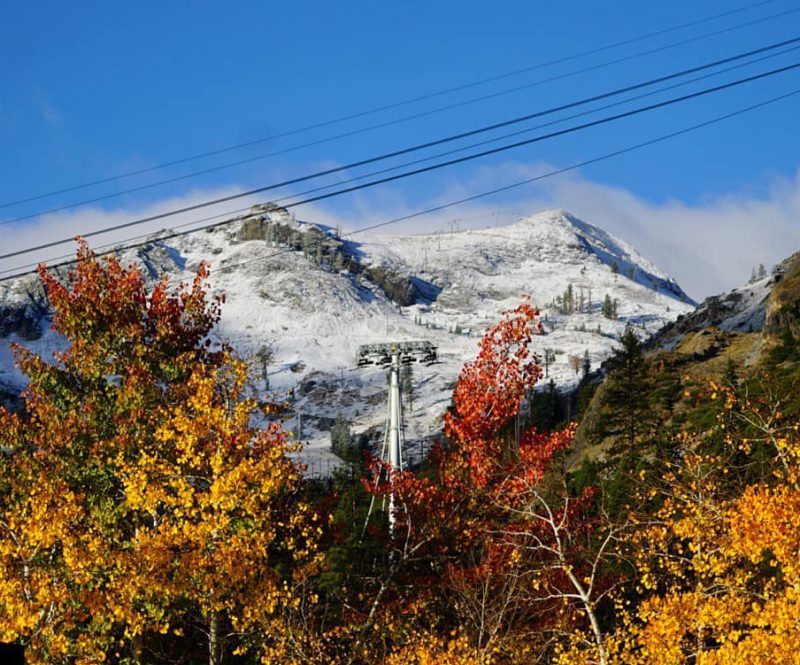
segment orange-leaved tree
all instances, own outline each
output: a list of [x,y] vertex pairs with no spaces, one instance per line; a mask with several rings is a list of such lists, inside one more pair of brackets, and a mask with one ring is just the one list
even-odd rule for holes
[[222,299],[209,297],[203,264],[192,283],[171,291],[165,278],[149,290],[138,267],[123,267],[115,258],[100,260],[81,242],[76,266],[64,282],[44,268],[39,270],[54,313],[53,328],[64,338],[65,348],[49,362],[17,346],[18,363],[29,380],[23,413],[0,413],[0,639],[25,643],[32,662],[167,661],[190,651],[203,635],[209,662],[218,663],[227,650],[283,649],[277,620],[297,578],[315,564],[316,518],[296,496],[298,472],[286,457],[287,441],[275,426],[259,432],[251,426],[255,404],[243,397],[244,369],[225,346],[212,341]]

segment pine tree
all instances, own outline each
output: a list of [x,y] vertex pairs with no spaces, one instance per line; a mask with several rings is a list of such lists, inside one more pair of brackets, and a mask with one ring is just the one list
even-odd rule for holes
[[270,391],[269,367],[274,358],[275,352],[274,345],[270,343],[261,346],[257,352],[256,355],[259,362],[265,391]]
[[566,289],[563,298],[564,308],[564,313],[571,314],[574,310],[574,301],[575,303],[573,288],[572,284],[569,284]]
[[315,260],[316,264],[320,267],[322,267],[323,261],[323,246],[321,241],[317,241],[316,248]]
[[738,384],[738,378],[735,364],[731,356],[729,355],[726,362],[725,381],[727,385],[731,388],[736,388]]
[[544,390],[532,392],[529,398],[528,407],[528,424],[534,426],[540,431],[549,431],[555,428],[557,424],[563,417],[560,407],[559,400],[559,393],[552,378],[546,385]]
[[631,326],[627,326],[621,338],[622,348],[617,357],[610,362],[611,370],[606,381],[606,385],[600,399],[600,414],[593,429],[593,435],[597,440],[612,439],[611,458],[626,452],[633,453],[638,442],[651,431],[653,419],[650,401],[651,383],[641,344]]
[[346,461],[351,461],[353,447],[351,441],[352,439],[350,426],[340,413],[336,419],[334,424],[331,429],[330,434],[332,452],[339,457]]
[[[413,370],[411,365],[405,365],[401,368],[400,379],[400,387],[403,394],[406,398],[409,407],[409,411],[413,411]],[[457,331],[460,332],[460,326]]]
[[602,313],[606,318],[610,319],[614,318],[613,309],[613,305],[610,295],[606,294],[603,302],[602,309]]
[[767,273],[766,269],[763,263],[760,263],[758,269],[758,279],[763,279],[766,277]]

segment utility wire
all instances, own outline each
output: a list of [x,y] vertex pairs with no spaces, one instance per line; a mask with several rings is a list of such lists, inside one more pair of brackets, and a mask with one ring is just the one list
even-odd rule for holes
[[379,170],[356,176],[282,197],[272,199],[273,203],[280,204],[300,197],[346,184],[363,180],[372,177],[468,150],[477,147],[493,143],[578,118],[597,113],[601,111],[627,104],[633,101],[649,97],[726,73],[799,50],[800,44],[788,49],[707,74],[608,104],[567,116],[502,135],[417,159],[405,162]]
[[[273,203],[280,204],[314,193],[408,167],[495,142],[595,113],[694,83],[793,52],[800,49],[800,44],[790,48],[720,70],[625,99],[551,121],[482,141],[473,143],[450,150],[403,163],[343,180],[273,199]],[[208,217],[172,227],[179,228],[248,211],[250,206]],[[25,267],[37,266],[36,262],[0,272],[2,274]],[[128,238],[125,242],[151,236],[152,232]],[[69,258],[72,254],[65,254],[49,260],[60,260]],[[100,246],[102,248],[118,245],[119,241]]]
[[[402,163],[386,168],[299,192],[282,197],[272,199],[272,203],[279,204],[310,194],[340,186],[436,159],[540,129],[621,105],[713,77],[798,50],[800,46],[794,47],[753,60],[674,84],[575,114],[489,139]],[[249,211],[251,206],[247,206],[173,226],[172,229],[178,229]],[[116,241],[98,246],[96,249],[100,250],[117,246],[122,242],[128,242],[154,236],[151,231],[120,241]],[[38,265],[39,261],[17,266],[0,271],[0,275],[10,273]],[[58,261],[70,258],[72,253],[48,258],[49,261]]]
[[[415,212],[363,227],[343,235],[349,237],[427,215],[543,180],[591,165],[675,138],[773,104],[800,94],[800,88],[766,100],[676,131],[608,153],[533,177]],[[238,221],[238,218],[225,221],[186,231],[174,232],[152,239],[98,253],[98,256],[115,254],[175,238],[199,231],[213,229]],[[295,252],[292,247],[269,254],[232,264],[219,266],[221,272],[259,261],[267,260],[281,255]],[[35,269],[0,278],[0,283],[36,273]],[[75,259],[49,267],[53,270],[75,264]]]
[[[504,192],[591,165],[675,138],[767,106],[800,94],[800,88],[790,92],[767,100],[670,133],[577,163],[533,177],[446,203],[363,227],[344,235],[349,237],[437,212]],[[220,272],[255,262],[296,250],[288,249],[265,256],[219,267]]]
[[[612,108],[710,78],[796,51],[800,46],[796,45],[790,48],[726,68],[615,102],[527,128],[424,157],[336,182],[295,193],[283,197],[272,199],[272,203],[279,204],[304,196],[404,168],[502,140]],[[250,206],[244,207],[191,221],[170,227],[174,230],[250,211]],[[122,242],[129,242],[154,236],[152,231],[119,241],[104,244],[96,248],[100,250],[117,246]],[[39,261],[17,266],[0,271],[1,275],[37,266]],[[51,261],[59,261],[71,258],[71,253],[48,258]]]
[[[193,178],[261,160],[418,119],[491,99],[523,90],[590,72],[745,28],[799,12],[799,7],[711,32],[555,76],[401,117],[273,151],[115,192],[53,208],[10,220],[16,221],[101,201]],[[329,121],[181,159],[18,200],[0,204],[1,209],[58,195],[102,184],[254,145],[367,115],[499,79],[606,50],[617,46],[635,42],[677,29],[676,27],[568,57],[462,86]],[[722,13],[717,17],[739,12],[743,9]],[[704,22],[710,18],[686,24],[682,27]],[[768,0],[757,5],[766,4],[775,0]]]
[[[579,131],[687,101],[800,68],[800,62],[685,95],[546,134],[541,135],[454,159],[330,192],[306,198],[283,207],[288,208],[323,200],[347,193],[364,189],[502,152],[523,146]],[[176,211],[171,211],[93,231],[82,234],[84,238],[95,236],[167,217],[182,212],[186,212],[221,203],[273,189],[277,186],[271,185],[185,207]],[[74,240],[69,237],[0,255],[0,260],[60,245]],[[373,158],[360,163],[371,163],[382,158]],[[414,149],[407,149],[393,154],[403,154]],[[308,180],[311,176],[307,176],[294,181]],[[478,133],[482,130],[475,130],[469,134]],[[446,138],[435,143],[446,142]]]
[[[800,42],[800,37],[795,37],[700,65],[589,97],[472,130],[455,134],[441,139],[426,142],[404,149],[387,153],[374,157],[277,183],[266,188],[258,188],[258,192],[275,189],[388,159],[472,136],[580,106],[674,79],[763,53],[771,51]],[[149,187],[149,185],[128,190],[25,215],[2,221],[0,225],[10,224],[96,202]],[[177,212],[187,212],[182,209]]]

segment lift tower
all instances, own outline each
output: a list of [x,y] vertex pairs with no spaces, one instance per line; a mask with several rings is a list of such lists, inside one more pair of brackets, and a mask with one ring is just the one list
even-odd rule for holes
[[[387,424],[382,454],[382,458],[392,470],[403,471],[402,430],[402,411],[400,391],[400,369],[402,365],[416,363],[433,364],[437,358],[437,349],[432,343],[424,341],[400,342],[362,345],[358,348],[356,359],[358,367],[377,366],[389,369],[389,386]],[[389,503],[389,523],[390,533],[394,533],[394,494],[391,493]]]

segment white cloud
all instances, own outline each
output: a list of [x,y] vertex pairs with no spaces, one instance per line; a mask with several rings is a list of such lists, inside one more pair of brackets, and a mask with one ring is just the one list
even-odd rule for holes
[[32,93],[34,105],[42,120],[50,129],[62,129],[65,123],[63,116],[53,104],[49,95],[45,89],[39,86],[34,86]]
[[579,176],[556,179],[548,183],[542,197],[547,206],[566,208],[577,216],[629,241],[646,256],[671,274],[694,298],[702,298],[740,285],[747,280],[752,266],[762,262],[769,266],[800,250],[800,170],[792,179],[774,179],[766,194],[731,194],[709,198],[701,203],[691,204],[675,199],[659,204],[646,201],[623,189],[591,181]]
[[[131,221],[138,220],[235,194],[242,190],[236,186],[212,190],[196,190],[179,197],[173,197],[140,207],[108,209],[91,208],[53,213],[31,220],[0,227],[2,242],[0,253],[4,254],[64,239],[70,239]],[[245,209],[257,201],[256,197],[246,197],[179,214],[87,238],[92,248],[99,249],[108,245],[169,228],[175,228],[190,222],[195,222],[200,226],[224,220],[240,209]],[[62,258],[74,255],[75,244],[71,241],[54,247],[40,250],[0,261],[0,277],[11,271],[30,269],[30,263],[45,261],[52,264]]]
[[[461,218],[461,228],[494,225],[494,211],[501,211],[497,218],[502,224],[510,219],[509,209],[525,215],[549,208],[562,208],[587,222],[594,224],[627,241],[676,279],[691,296],[698,299],[739,286],[749,278],[751,268],[760,263],[770,266],[800,249],[800,173],[799,169],[793,178],[774,178],[765,193],[728,194],[710,197],[699,203],[686,203],[676,198],[662,203],[649,202],[624,189],[588,179],[576,172],[555,177],[484,199],[387,227],[385,233],[418,232],[449,229],[448,220]],[[546,164],[526,165],[512,163],[478,170],[468,179],[451,181],[435,199],[388,209],[361,201],[356,208],[361,220],[356,226],[367,225],[546,173],[556,169]],[[338,219],[354,219],[350,212],[342,212]]]
[[[793,178],[775,179],[765,193],[720,195],[692,204],[675,199],[660,203],[649,202],[622,188],[591,180],[576,172],[389,226],[380,230],[385,234],[448,231],[448,221],[458,218],[460,228],[495,226],[513,221],[514,212],[525,215],[549,208],[562,208],[630,242],[643,254],[673,276],[690,295],[697,299],[738,286],[748,279],[752,265],[776,263],[800,248],[800,170]],[[295,209],[297,218],[355,230],[553,170],[548,164],[510,164],[482,167],[463,179],[451,176],[441,179],[437,195],[423,199],[409,194],[414,190],[396,187],[377,188]],[[230,187],[213,190],[199,190],[134,209],[90,209],[52,214],[27,223],[2,227],[4,253],[167,211],[235,193],[242,188]],[[250,206],[259,199],[248,197],[91,238],[93,247]],[[75,246],[70,244],[2,261],[0,271],[73,252]]]

